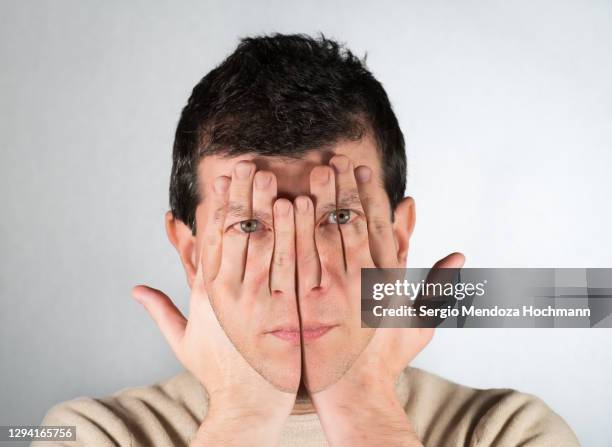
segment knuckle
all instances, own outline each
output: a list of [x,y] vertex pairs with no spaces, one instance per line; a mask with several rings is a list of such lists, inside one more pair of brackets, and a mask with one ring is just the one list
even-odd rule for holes
[[258,291],[262,290],[265,285],[268,281],[268,277],[269,273],[267,269],[262,268],[255,271],[247,272],[247,275],[245,275],[245,281],[248,285],[249,290]]
[[338,193],[338,208],[341,208],[355,205],[361,203],[361,199],[357,188],[351,185],[341,185],[340,189]]
[[368,222],[368,231],[375,234],[380,235],[385,234],[389,231],[390,227],[390,223],[382,218],[375,218]]
[[225,214],[225,207],[223,206],[218,206],[214,211],[212,216],[213,224],[218,225],[223,222]]
[[224,272],[220,272],[220,273],[210,286],[211,288],[209,295],[212,303],[215,299],[218,295],[224,296],[233,296],[235,292],[236,282],[231,278],[224,274]]
[[371,208],[375,207],[377,200],[376,202],[376,198],[374,195],[367,191],[362,191],[361,195],[360,195],[362,203],[363,203],[369,207],[367,208]]
[[273,258],[273,264],[277,267],[281,267],[291,265],[295,260],[295,256],[293,252],[285,249],[281,249],[276,251]]
[[318,262],[318,256],[314,250],[307,250],[306,252],[300,253],[298,261],[299,262],[305,265],[308,265],[313,264]]
[[287,245],[293,241],[294,235],[294,230],[292,226],[286,225],[281,226],[277,225],[275,228],[276,235],[275,235],[278,245]]
[[207,233],[205,237],[205,242],[207,246],[212,246],[217,245],[220,239],[220,237],[219,233],[215,231],[210,231],[212,232]]
[[238,219],[245,220],[250,218],[251,213],[247,205],[243,203],[236,201],[231,201],[227,207],[227,215]]
[[368,229],[367,222],[362,219],[361,219],[354,221],[354,227],[357,235],[362,236],[366,235]]

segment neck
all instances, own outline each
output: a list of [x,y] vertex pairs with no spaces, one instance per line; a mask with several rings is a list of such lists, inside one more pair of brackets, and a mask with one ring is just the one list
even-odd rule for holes
[[311,414],[315,412],[315,409],[310,399],[304,400],[296,400],[291,415],[296,415]]
[[300,383],[295,402],[291,415],[299,415],[315,413],[315,408],[305,387],[303,383]]

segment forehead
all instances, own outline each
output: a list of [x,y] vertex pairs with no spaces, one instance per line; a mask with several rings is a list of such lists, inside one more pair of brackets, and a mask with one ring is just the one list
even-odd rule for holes
[[253,161],[259,170],[265,170],[274,173],[277,179],[278,189],[278,196],[292,199],[300,195],[309,195],[309,179],[310,171],[317,165],[328,164],[329,159],[334,155],[339,154],[345,155],[353,161],[354,167],[361,165],[368,165],[373,171],[375,176],[379,176],[381,166],[375,141],[367,135],[357,141],[341,141],[328,148],[319,150],[315,149],[307,152],[298,158],[290,158],[278,156],[263,156],[255,154],[246,154],[234,157],[218,155],[207,156],[203,158],[198,167],[198,178],[202,197],[206,197],[205,191],[210,190],[212,183],[217,176],[231,176],[233,167],[238,161],[245,160]]

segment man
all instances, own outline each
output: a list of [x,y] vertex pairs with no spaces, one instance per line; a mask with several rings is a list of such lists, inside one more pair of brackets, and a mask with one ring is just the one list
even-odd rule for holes
[[[140,445],[305,446],[328,445],[469,446],[575,446],[579,443],[565,422],[536,397],[505,389],[476,390],[456,384],[408,365],[434,335],[431,329],[372,329],[360,327],[360,269],[367,267],[405,267],[415,218],[414,199],[405,196],[406,160],[403,136],[383,87],[354,55],[331,40],[300,35],[276,35],[243,39],[236,51],[197,84],[183,112],[176,131],[166,231],[181,259],[191,291],[188,320],[164,293],[146,286],[135,286],[133,294],[155,321],[187,372],[150,387],[128,389],[103,399],[78,399],[55,406],[44,419],[45,425],[76,425],[79,445]],[[462,267],[463,255],[453,252],[434,267]]]

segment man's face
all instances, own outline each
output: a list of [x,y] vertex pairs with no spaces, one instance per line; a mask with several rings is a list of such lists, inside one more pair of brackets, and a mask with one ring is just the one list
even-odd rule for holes
[[[285,388],[301,373],[308,388],[315,393],[338,380],[348,369],[367,344],[372,334],[371,330],[361,328],[360,303],[348,293],[349,287],[342,265],[343,251],[325,235],[329,233],[328,219],[324,218],[315,224],[315,237],[320,264],[320,284],[297,297],[299,301],[272,295],[267,299],[251,304],[248,309],[233,308],[231,303],[214,306],[218,319],[230,339],[249,363],[269,381],[280,388]],[[328,164],[329,159],[336,154],[347,155],[355,167],[365,165],[371,168],[375,179],[380,182],[381,169],[375,143],[372,138],[366,137],[359,141],[344,141],[325,151],[312,150],[299,159],[289,159],[248,154],[236,157],[208,156],[201,161],[198,172],[201,192],[210,191],[214,179],[223,175],[230,177],[237,161],[246,160],[253,161],[258,169],[272,172],[276,177],[278,191],[277,197],[292,201],[299,196],[309,196],[315,201],[310,190],[311,172],[314,167]],[[204,200],[198,206],[197,215],[196,247],[206,246],[205,235],[201,225],[213,211],[207,208],[206,196],[203,192]]]

